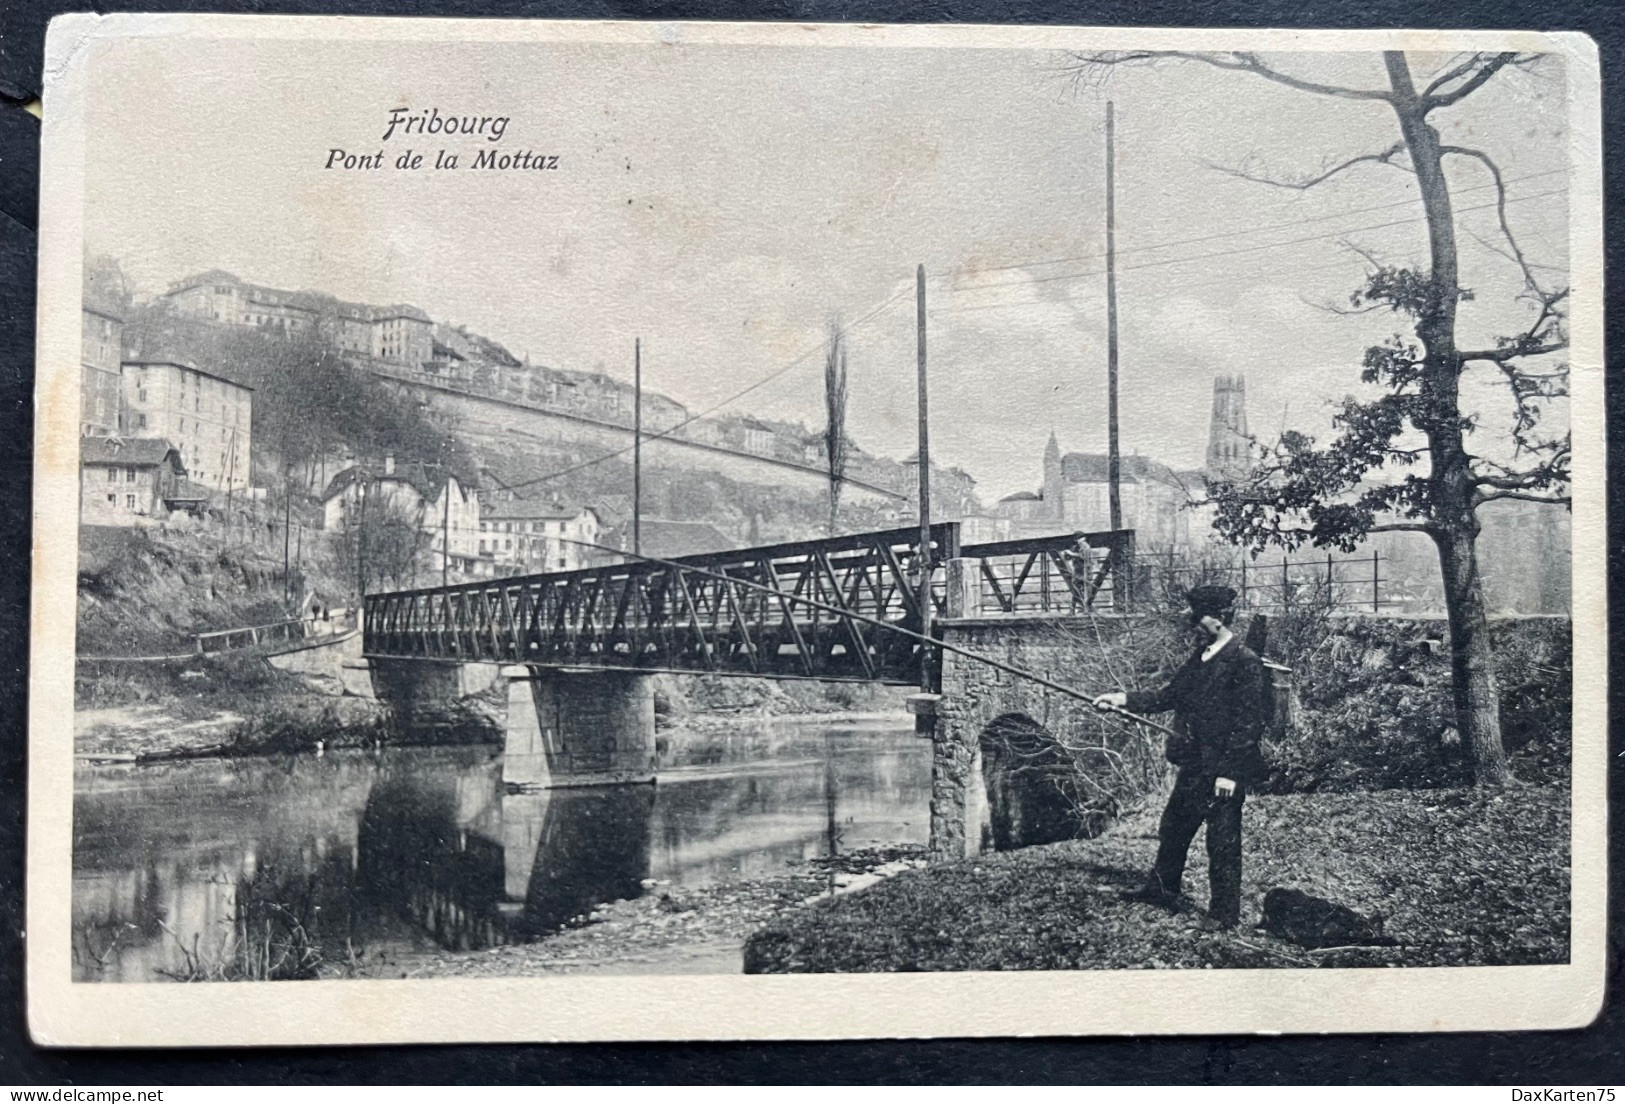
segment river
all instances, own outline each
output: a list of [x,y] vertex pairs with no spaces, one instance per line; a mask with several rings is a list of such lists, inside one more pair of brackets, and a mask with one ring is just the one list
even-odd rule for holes
[[658,784],[510,794],[501,785],[501,750],[490,746],[340,751],[314,755],[80,766],[75,779],[73,938],[75,980],[136,982],[243,975],[243,953],[263,928],[264,958],[247,966],[297,977],[300,957],[327,962],[485,948],[544,939],[607,901],[635,898],[662,885],[693,887],[778,873],[808,859],[884,844],[924,844],[928,832],[929,750],[905,719],[855,722],[766,722],[751,728],[667,735]]

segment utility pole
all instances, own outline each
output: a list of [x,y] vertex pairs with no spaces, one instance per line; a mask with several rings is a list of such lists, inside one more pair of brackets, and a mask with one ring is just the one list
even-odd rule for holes
[[284,493],[285,504],[284,517],[284,562],[283,566],[284,596],[284,603],[285,607],[289,604],[291,597],[290,552],[291,536],[290,532],[291,524],[291,499],[292,495],[291,480],[285,478]]
[[641,553],[641,393],[641,338],[636,338],[634,349],[634,432],[633,455],[633,487],[632,550],[635,557]]
[[1108,468],[1110,527],[1115,531],[1122,528],[1120,453],[1118,403],[1118,329],[1115,254],[1115,142],[1114,105],[1109,100],[1106,106],[1106,246],[1108,409]]
[[357,541],[357,565],[358,601],[364,597],[366,580],[365,563],[366,559],[365,532],[365,522],[367,497],[366,474],[364,468],[358,467],[357,471],[358,487],[358,519],[356,531]]
[[443,516],[442,557],[442,587],[449,586],[449,564],[450,558],[449,535],[449,516],[451,500],[451,474],[448,470],[443,488],[444,501]]
[[[917,562],[920,573],[918,595],[922,636],[930,636],[932,617],[931,559],[930,469],[928,411],[926,301],[924,265],[917,265],[917,390],[920,534]],[[921,691],[929,693],[934,691],[934,674],[931,669],[929,650],[922,646]]]

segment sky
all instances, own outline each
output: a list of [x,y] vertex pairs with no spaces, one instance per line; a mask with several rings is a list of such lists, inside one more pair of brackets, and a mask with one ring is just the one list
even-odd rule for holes
[[[1326,436],[1332,402],[1360,387],[1362,350],[1404,327],[1393,315],[1340,315],[1367,264],[1351,245],[1395,264],[1422,260],[1426,238],[1413,176],[1397,168],[1365,164],[1304,192],[1244,181],[1214,166],[1285,177],[1307,175],[1398,138],[1386,105],[1313,96],[1192,62],[1118,71],[1105,83],[1077,81],[1052,51],[832,47],[135,39],[99,45],[87,104],[86,248],[116,256],[144,296],[191,272],[220,267],[258,284],[319,290],[360,302],[417,304],[437,320],[465,324],[544,364],[631,377],[633,338],[643,338],[645,384],[702,411],[760,383],[721,409],[823,424],[821,342],[831,316],[849,326],[849,432],[865,450],[900,458],[915,449],[915,265],[926,267],[933,459],[974,474],[984,502],[1038,485],[1049,432],[1069,451],[1105,450],[1105,108],[1115,104],[1122,447],[1186,470],[1203,462],[1214,375],[1245,375],[1253,433],[1270,439],[1286,426]],[[1508,217],[1525,250],[1557,284],[1567,282],[1565,83],[1556,62],[1499,76],[1470,100],[1433,116],[1446,140],[1485,149],[1510,181]],[[1461,234],[1464,343],[1512,332],[1528,317],[1516,268],[1498,252],[1489,178],[1473,161],[1449,163]],[[557,155],[556,172],[326,169],[332,148],[358,153],[459,152],[465,165],[480,148]],[[511,117],[501,142],[382,134],[394,108]],[[1380,88],[1378,54],[1273,55],[1266,59],[1299,76]],[[1481,435],[1499,435],[1505,408],[1491,381],[1468,380],[1467,399],[1487,412]],[[1450,59],[1412,54],[1419,81]]]

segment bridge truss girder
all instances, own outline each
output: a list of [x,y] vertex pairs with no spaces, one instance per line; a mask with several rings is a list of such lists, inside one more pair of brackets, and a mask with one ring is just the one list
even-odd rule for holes
[[[364,652],[373,657],[523,664],[566,669],[602,668],[912,684],[919,680],[922,644],[844,615],[850,612],[918,631],[918,530],[910,528],[688,557],[666,562],[644,561],[367,596]],[[958,553],[958,525],[933,526],[933,567]]]

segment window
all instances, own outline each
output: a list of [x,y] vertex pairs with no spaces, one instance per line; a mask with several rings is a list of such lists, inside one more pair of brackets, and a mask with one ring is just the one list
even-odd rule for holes
[[117,494],[107,494],[107,500],[110,505],[116,506],[117,502]]
[[136,471],[133,467],[125,469],[125,482],[130,483],[134,483],[136,480]]
[[125,504],[127,508],[134,509],[136,505],[136,496],[133,494],[127,494],[125,497]]
[[117,482],[118,476],[118,469],[114,467],[108,467],[107,472],[108,482]]
[[148,426],[147,414],[143,413],[139,413],[136,417],[137,426],[141,429],[146,429]]
[[558,567],[562,569],[567,566],[567,559],[561,556],[558,560]]

